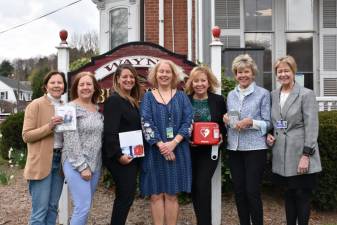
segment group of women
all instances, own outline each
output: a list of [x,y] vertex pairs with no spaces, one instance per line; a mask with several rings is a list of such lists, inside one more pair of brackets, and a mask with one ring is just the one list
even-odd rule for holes
[[[152,68],[147,78],[153,89],[145,93],[142,98],[137,72],[131,65],[124,64],[118,67],[113,77],[113,93],[104,104],[103,116],[98,111],[97,100],[99,92],[99,87],[93,73],[82,72],[75,76],[71,90],[71,105],[76,108],[77,129],[72,131],[56,132],[54,128],[63,122],[62,117],[54,115],[55,107],[62,105],[61,96],[66,88],[64,73],[57,72],[50,73],[44,78],[43,88],[46,94],[32,102],[26,109],[23,130],[23,138],[28,147],[28,156],[24,174],[29,183],[29,191],[32,197],[31,225],[54,225],[57,217],[57,205],[62,189],[63,179],[67,180],[72,197],[74,209],[70,220],[70,225],[82,225],[86,224],[94,193],[99,179],[102,161],[111,174],[116,186],[110,225],[124,225],[135,196],[137,184],[137,174],[140,173],[140,191],[143,196],[149,196],[153,225],[177,225],[179,207],[177,194],[183,192],[192,193],[192,200],[198,225],[211,225],[211,180],[216,168],[218,161],[211,158],[211,145],[197,145],[190,139],[193,122],[215,122],[220,126],[221,139],[220,143],[227,144],[230,170],[232,177],[238,214],[241,225],[263,225],[263,210],[260,192],[260,186],[269,146],[273,147],[273,171],[276,183],[286,186],[285,199],[287,225],[307,225],[310,213],[310,194],[315,185],[316,175],[321,169],[317,143],[318,127],[317,106],[313,92],[295,83],[296,63],[291,56],[280,58],[275,64],[275,75],[281,86],[271,94],[254,82],[258,67],[249,55],[241,55],[233,60],[232,70],[238,85],[228,95],[226,104],[223,97],[214,93],[219,84],[211,71],[205,66],[195,67],[191,72],[185,86],[186,93],[177,89],[180,78],[177,67],[172,61],[162,60]],[[121,152],[119,140],[119,132],[143,130],[145,158],[134,158]]]

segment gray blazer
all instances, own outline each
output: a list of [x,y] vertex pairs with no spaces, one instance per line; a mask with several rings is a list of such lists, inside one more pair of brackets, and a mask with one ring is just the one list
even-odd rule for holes
[[[292,91],[289,95],[281,111],[280,108],[280,87],[272,92],[272,107],[271,114],[274,131],[274,136],[276,140],[272,150],[273,155],[272,164],[272,171],[275,173],[286,177],[298,175],[297,169],[301,155],[302,156],[304,147],[308,148],[315,149],[315,153],[311,156],[310,155],[309,173],[315,173],[322,170],[321,165],[317,141],[319,124],[318,117],[318,106],[314,92],[295,83]],[[276,122],[282,119],[287,121],[287,129],[276,129]]]

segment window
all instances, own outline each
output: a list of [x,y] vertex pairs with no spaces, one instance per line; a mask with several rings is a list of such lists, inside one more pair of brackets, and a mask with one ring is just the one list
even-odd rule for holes
[[272,31],[272,0],[245,0],[245,31]]
[[[264,48],[263,65],[262,71],[259,71],[258,77],[259,76],[263,76],[263,86],[267,89],[271,91],[272,89],[272,38],[272,34],[270,33],[246,33],[245,36],[245,44],[246,48]],[[259,73],[263,72],[263,74]]]
[[117,8],[110,11],[110,49],[111,49],[119,45],[127,42],[128,40],[128,9],[126,8]]
[[2,92],[0,92],[0,100],[7,100],[8,98],[8,92],[6,91]]
[[297,81],[304,86],[308,88],[313,89],[313,33],[287,33],[287,54],[293,56],[296,61],[298,69],[296,76]]
[[287,7],[287,30],[290,31],[308,31],[313,30],[313,0],[288,0],[286,1]]
[[215,0],[215,24],[219,26],[223,29],[240,29],[240,1],[236,0]]
[[322,4],[323,4],[323,27],[326,28],[337,28],[337,4],[336,0],[324,0]]

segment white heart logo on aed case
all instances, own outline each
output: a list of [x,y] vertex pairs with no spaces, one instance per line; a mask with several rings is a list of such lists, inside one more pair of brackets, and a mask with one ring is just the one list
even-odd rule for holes
[[201,135],[206,138],[210,133],[210,130],[207,128],[202,128],[200,131]]

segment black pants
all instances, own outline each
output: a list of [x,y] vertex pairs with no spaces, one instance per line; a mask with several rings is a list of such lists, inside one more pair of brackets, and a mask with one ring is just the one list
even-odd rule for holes
[[135,159],[129,163],[131,164],[125,165],[121,165],[119,162],[115,161],[106,162],[104,163],[107,168],[111,174],[113,179],[115,183],[115,198],[113,206],[112,214],[111,219],[111,225],[125,225],[129,210],[134,200],[136,190],[137,180],[137,175],[139,168],[139,163],[137,159]]
[[290,189],[286,190],[285,195],[285,205],[286,213],[287,225],[308,225],[310,214],[310,199],[312,191],[312,189],[306,188],[300,188],[298,189]]
[[236,204],[239,218],[240,222],[240,225],[251,225],[251,221],[253,225],[263,225],[263,209],[261,197],[260,190],[264,168],[266,163],[266,150],[242,151],[233,151],[229,150],[229,165],[232,178],[235,195]]
[[211,160],[211,150],[206,149],[195,149],[191,148],[192,166],[192,200],[197,220],[197,225],[211,225],[211,183],[212,177],[215,171],[217,166],[218,160]]

